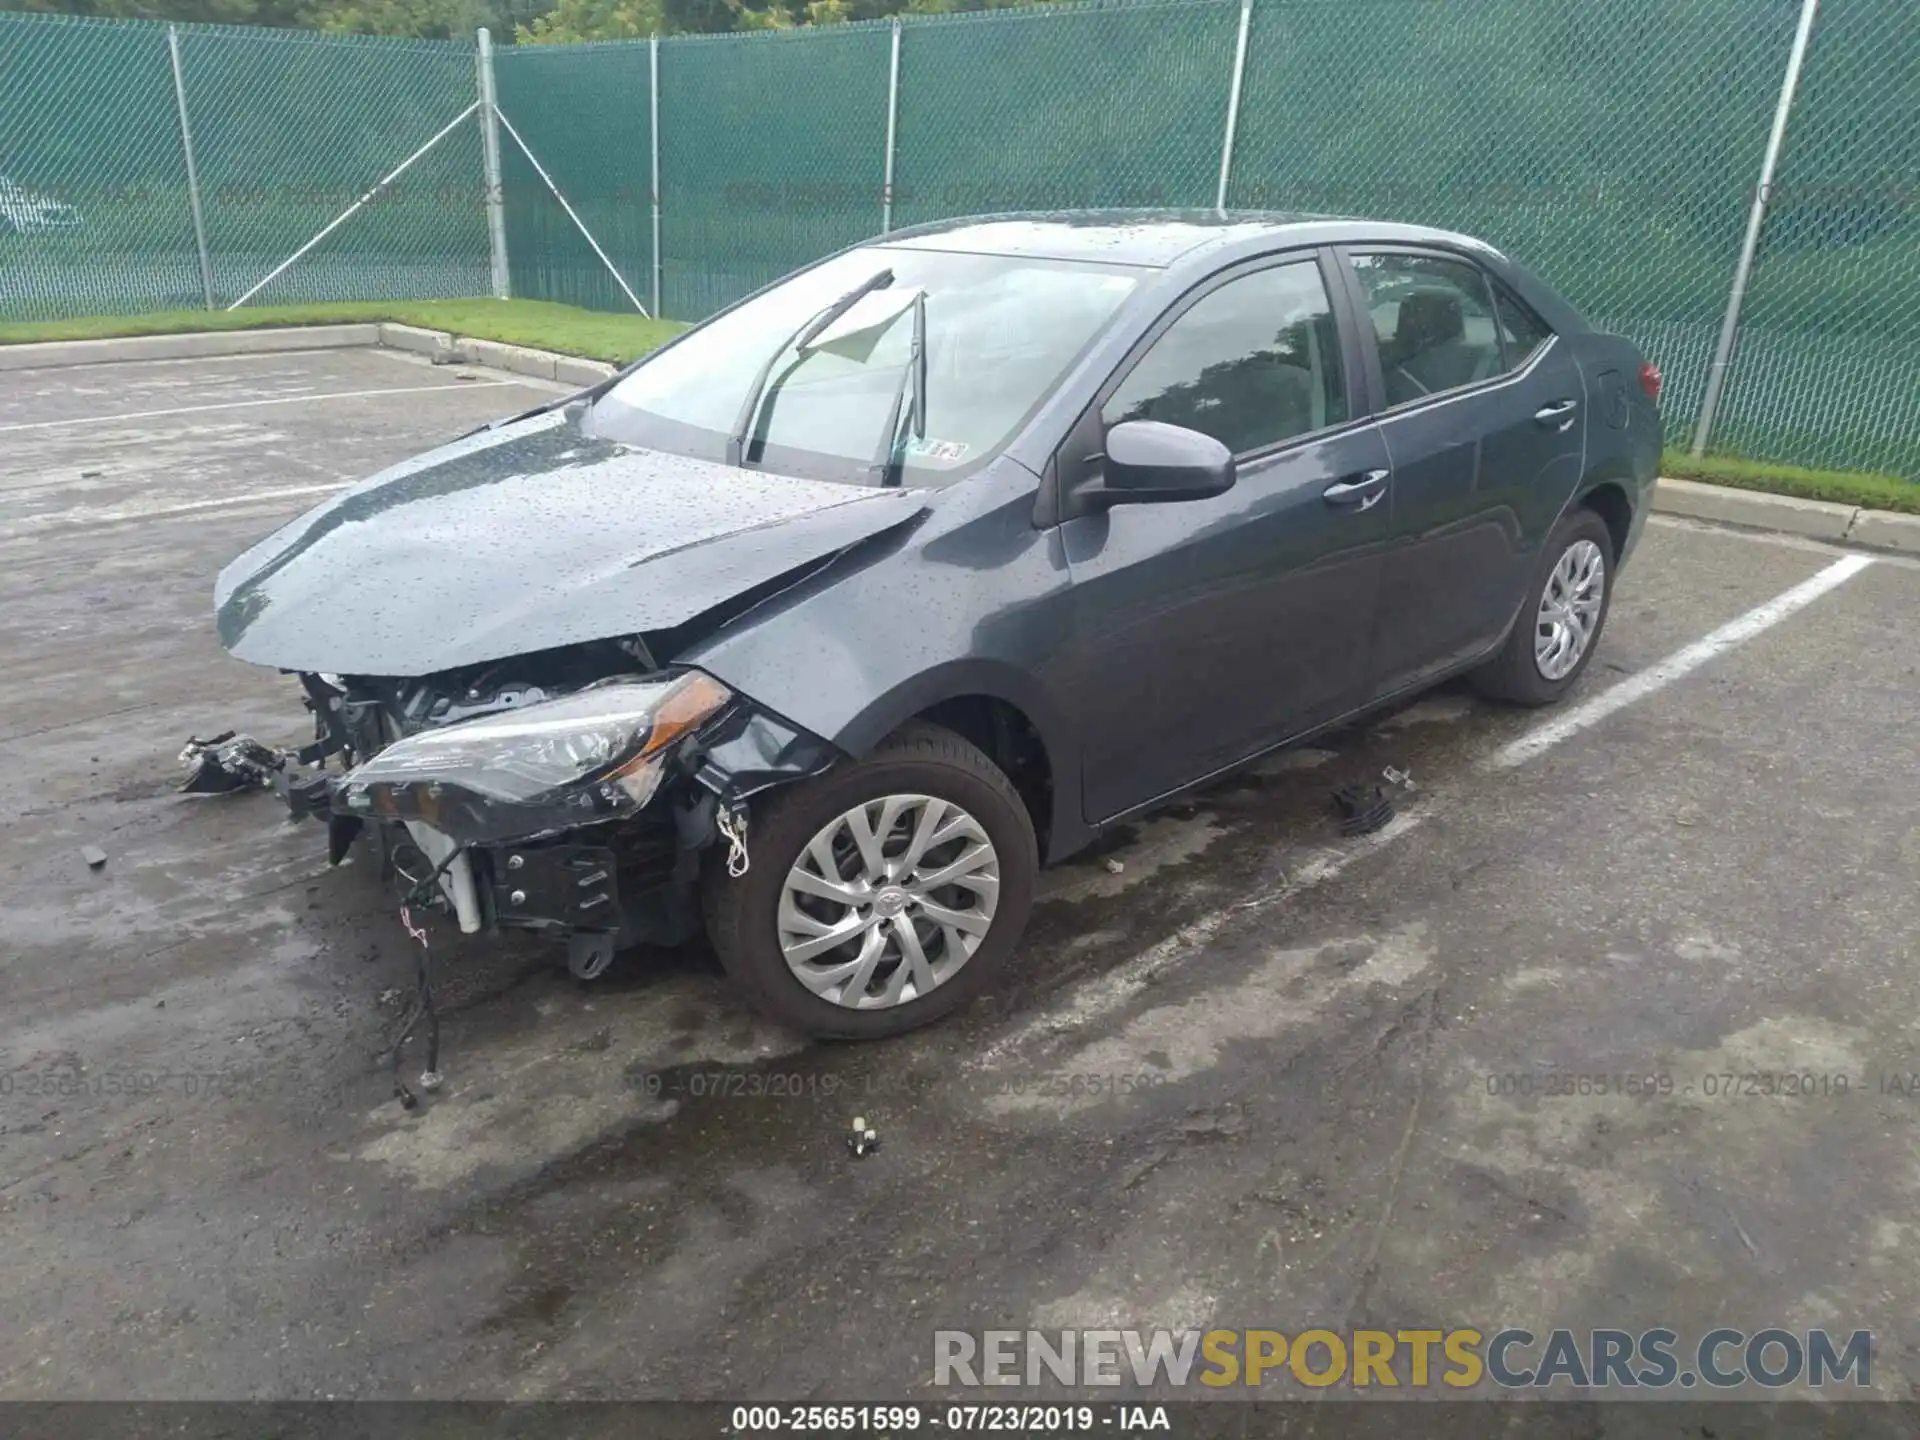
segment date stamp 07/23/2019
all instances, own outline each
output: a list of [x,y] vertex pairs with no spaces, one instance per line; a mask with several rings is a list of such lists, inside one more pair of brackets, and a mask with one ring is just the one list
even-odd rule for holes
[[1920,1070],[1863,1069],[1859,1072],[1777,1069],[1677,1071],[1660,1069],[1548,1069],[1482,1072],[1470,1086],[1493,1098],[1540,1099],[1621,1097],[1631,1099],[1693,1098],[1707,1100],[1759,1099],[1818,1101],[1872,1096],[1920,1099]]

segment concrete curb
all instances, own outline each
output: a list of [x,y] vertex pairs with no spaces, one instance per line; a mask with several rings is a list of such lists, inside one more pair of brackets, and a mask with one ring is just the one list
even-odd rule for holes
[[1748,528],[1920,555],[1920,516],[1664,477],[1657,482],[1653,504],[1655,512]]
[[0,371],[151,360],[195,358],[339,348],[384,347],[426,355],[441,363],[471,364],[587,388],[615,374],[618,367],[603,362],[391,322],[356,323],[0,345]]
[[0,371],[133,361],[195,358],[378,345],[380,327],[372,323],[347,324],[125,337],[112,339],[44,342],[0,345]]

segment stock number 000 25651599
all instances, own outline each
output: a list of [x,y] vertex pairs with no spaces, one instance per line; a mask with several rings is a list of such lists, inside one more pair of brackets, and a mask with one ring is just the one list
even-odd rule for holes
[[754,1405],[733,1407],[730,1427],[732,1434],[779,1433],[811,1435],[832,1432],[900,1433],[918,1431],[1047,1435],[1076,1431],[1090,1431],[1113,1426],[1113,1417],[1092,1406],[1028,1404],[954,1404],[939,1406],[887,1404],[849,1405]]

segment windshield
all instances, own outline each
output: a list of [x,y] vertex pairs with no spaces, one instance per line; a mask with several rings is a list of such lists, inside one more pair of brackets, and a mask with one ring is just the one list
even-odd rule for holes
[[[909,487],[944,484],[995,455],[1137,285],[1140,271],[1111,265],[871,246],[835,258],[792,278],[691,333],[617,384],[593,407],[592,429],[612,439],[702,458],[721,460],[748,413],[740,456],[745,465],[820,479],[876,484],[888,471],[873,461],[886,451],[890,417],[897,426],[892,480]],[[862,286],[869,291],[822,330],[808,337],[810,324]],[[923,374],[913,377],[914,331],[924,325]],[[915,387],[922,409],[902,412],[898,397]],[[756,404],[748,403],[756,385],[765,385]]]

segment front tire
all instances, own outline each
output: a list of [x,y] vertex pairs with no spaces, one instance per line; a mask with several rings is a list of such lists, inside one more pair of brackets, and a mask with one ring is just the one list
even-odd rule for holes
[[776,792],[750,816],[747,874],[732,878],[723,863],[708,865],[704,895],[709,936],[725,970],[766,1014],[796,1029],[825,1038],[875,1038],[898,1034],[932,1023],[987,990],[1010,957],[1031,908],[1039,853],[1028,812],[1008,778],[978,749],[942,727],[912,721],[862,761]]
[[1477,689],[1493,698],[1536,708],[1559,701],[1579,678],[1597,650],[1611,603],[1614,557],[1611,532],[1598,514],[1582,507],[1563,516],[1549,536],[1528,587],[1522,611],[1501,651],[1471,677]]

